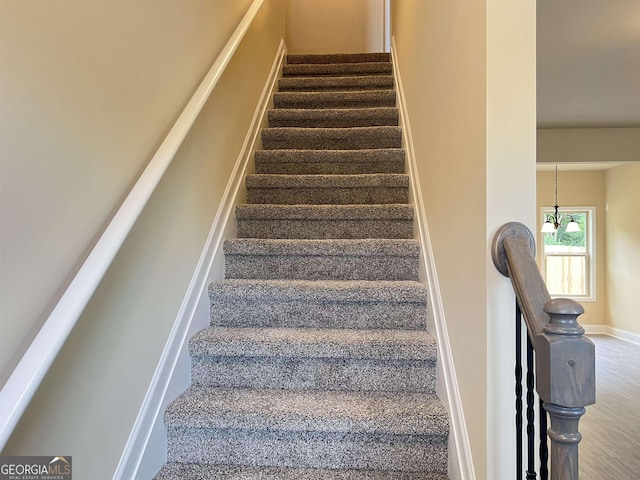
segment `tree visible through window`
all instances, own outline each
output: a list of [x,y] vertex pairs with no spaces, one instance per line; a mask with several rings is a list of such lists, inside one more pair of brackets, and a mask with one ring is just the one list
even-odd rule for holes
[[[560,213],[572,217],[580,226],[580,232],[566,232],[566,226],[568,222],[566,218],[555,233],[543,234],[543,262],[542,266],[548,290],[552,296],[576,297],[582,300],[595,299],[594,285],[592,281],[595,277],[593,255],[593,226],[595,219],[595,209],[591,207],[572,210],[566,209]],[[543,215],[553,214],[553,209],[544,208]]]

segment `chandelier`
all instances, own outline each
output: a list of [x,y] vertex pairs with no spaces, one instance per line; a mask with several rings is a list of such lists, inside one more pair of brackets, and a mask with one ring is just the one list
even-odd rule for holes
[[572,215],[568,214],[559,214],[558,197],[558,167],[556,163],[555,170],[555,197],[554,214],[545,214],[545,222],[541,229],[541,233],[556,233],[558,229],[563,223],[564,219],[569,219],[565,231],[568,233],[579,232],[580,228],[579,224],[574,219]]

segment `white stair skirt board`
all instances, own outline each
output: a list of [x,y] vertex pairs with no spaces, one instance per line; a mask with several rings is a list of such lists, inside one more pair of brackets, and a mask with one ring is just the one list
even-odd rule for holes
[[184,387],[172,388],[173,383],[190,384],[189,372],[182,379],[174,378],[174,373],[182,356],[188,358],[187,341],[197,328],[192,325],[196,311],[206,305],[204,312],[208,311],[207,285],[211,279],[211,271],[214,260],[220,251],[230,217],[237,202],[237,196],[247,172],[248,163],[253,154],[269,103],[276,88],[278,77],[286,57],[286,45],[281,41],[250,126],[226,187],[203,250],[173,327],[126,445],[113,479],[148,478],[159,469],[166,459],[166,446],[162,414],[167,406]]
[[473,465],[471,451],[454,362],[448,335],[445,316],[441,298],[435,262],[419,180],[410,124],[396,51],[395,40],[391,38],[391,55],[396,82],[397,100],[400,111],[400,123],[403,130],[403,141],[406,152],[408,172],[411,180],[410,190],[415,208],[415,217],[421,245],[424,250],[422,257],[426,275],[430,301],[430,313],[433,319],[440,358],[440,369],[438,373],[444,384],[444,391],[437,394],[442,397],[450,416],[449,459],[449,475],[451,479],[475,480],[476,476]]

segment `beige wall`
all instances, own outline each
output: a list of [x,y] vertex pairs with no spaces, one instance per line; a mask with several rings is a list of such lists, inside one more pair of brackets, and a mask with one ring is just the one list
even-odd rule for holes
[[[485,182],[486,157],[485,52],[485,2],[428,2],[402,0],[392,2],[392,35],[395,42],[411,125],[421,187],[434,253],[448,330],[459,382],[476,472],[486,471],[486,364],[487,358],[485,252],[486,187]],[[452,28],[466,33],[460,36],[450,35]]]
[[122,0],[103,2],[3,0],[0,4],[0,98],[0,221],[2,232],[0,239],[0,313],[3,323],[0,339],[0,385],[4,381],[33,337],[103,227],[153,153],[247,9],[251,1],[193,0],[186,5],[166,0],[151,3]]
[[638,161],[640,157],[640,127],[628,127],[626,128],[545,128],[537,130],[537,161],[541,163],[574,163],[597,162],[621,162]]
[[345,53],[380,52],[384,50],[384,0],[286,0],[286,40],[289,53]]
[[[434,251],[449,335],[459,383],[477,479],[502,479],[504,471],[511,472],[513,442],[509,442],[513,416],[505,413],[514,404],[510,384],[513,361],[503,367],[499,364],[502,355],[508,357],[513,348],[512,317],[514,298],[508,282],[495,271],[488,253],[490,239],[498,226],[512,219],[534,224],[535,186],[535,2],[486,2],[397,0],[392,3],[392,32],[397,48],[399,65],[406,96],[421,184]],[[502,368],[509,370],[505,379],[501,376]]]
[[[579,318],[579,323],[587,325],[604,325],[606,321],[607,303],[607,284],[606,279],[607,251],[605,238],[607,214],[605,210],[605,170],[594,170],[590,171],[558,171],[558,202],[561,207],[584,206],[594,206],[596,210],[595,254],[596,262],[596,301],[580,301],[586,311]],[[538,248],[538,259],[540,264],[541,256],[542,235],[540,231],[542,219],[540,213],[540,207],[552,207],[555,203],[555,173],[551,171],[538,171],[537,176],[537,225],[536,232]]]
[[[27,333],[21,325],[37,323],[46,305],[132,181],[192,93],[248,7],[250,1],[132,2],[81,2],[61,0],[57,2],[2,2],[2,62],[17,70],[3,77],[3,86],[12,92],[7,107],[16,125],[3,123],[2,179],[12,187],[7,191],[3,183],[3,228],[11,226],[9,239],[2,246],[8,271],[3,268],[3,289],[7,284],[13,297],[3,308],[2,353],[10,347],[13,355]],[[74,457],[74,470],[78,478],[111,479],[189,283],[284,32],[284,0],[268,0],[200,116],[59,355],[2,454],[35,455],[63,451]]]
[[640,289],[640,162],[614,168],[606,171],[605,178],[608,211],[606,217],[606,241],[608,301],[607,324],[612,327],[640,335],[640,320],[637,302]]
[[[536,0],[522,0],[515,2],[499,0],[487,0],[487,154],[486,245],[490,246],[495,232],[507,222],[516,221],[523,223],[532,231],[535,227],[536,95]],[[513,420],[515,414],[513,386],[513,366],[515,362],[515,330],[514,313],[515,297],[510,281],[498,273],[492,262],[487,248],[485,255],[487,263],[487,357],[487,460],[486,471],[477,471],[478,479],[498,480],[511,479],[515,469],[515,434]]]

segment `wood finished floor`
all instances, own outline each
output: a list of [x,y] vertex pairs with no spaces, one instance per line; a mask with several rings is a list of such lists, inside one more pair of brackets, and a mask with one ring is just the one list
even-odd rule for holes
[[588,336],[596,344],[596,404],[587,408],[586,414],[582,417],[579,428],[583,436],[579,449],[580,461],[580,480],[640,480],[640,345],[602,335]]

